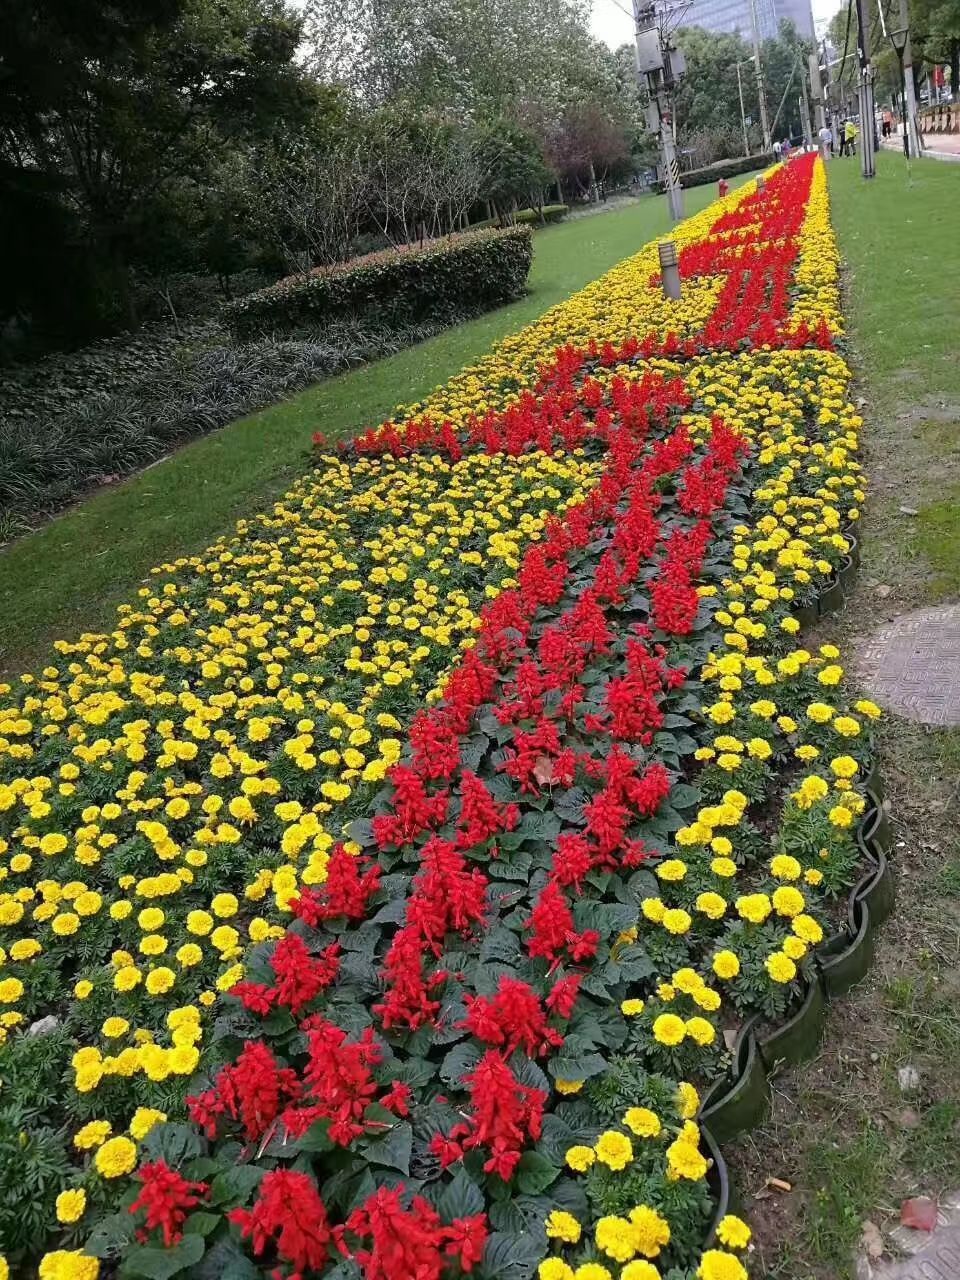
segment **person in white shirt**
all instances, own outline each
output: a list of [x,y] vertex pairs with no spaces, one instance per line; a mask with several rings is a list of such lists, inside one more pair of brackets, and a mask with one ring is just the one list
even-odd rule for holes
[[829,126],[825,125],[818,131],[818,137],[822,157],[825,161],[832,154],[833,148],[833,138],[832,131]]
[[773,146],[773,150],[774,156],[776,161],[779,161],[781,157],[781,153],[782,149],[780,141],[774,141]]

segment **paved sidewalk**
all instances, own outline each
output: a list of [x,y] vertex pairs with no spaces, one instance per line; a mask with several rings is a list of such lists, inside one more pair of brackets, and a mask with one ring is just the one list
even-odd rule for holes
[[[924,134],[924,146],[923,157],[950,162],[960,162],[960,133],[936,133],[930,132]],[[903,152],[902,134],[898,131],[896,135],[881,141],[882,149]]]

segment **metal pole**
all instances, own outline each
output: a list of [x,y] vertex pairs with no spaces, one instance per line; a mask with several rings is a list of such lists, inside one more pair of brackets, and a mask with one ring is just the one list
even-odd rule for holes
[[817,131],[825,127],[826,117],[824,102],[824,91],[820,72],[819,59],[817,53],[811,53],[808,58],[808,66],[810,81],[810,87],[816,114],[816,123]]
[[802,120],[802,128],[805,146],[809,151],[813,145],[813,136],[811,126],[810,109],[808,99],[806,81],[801,69],[800,77]]
[[767,114],[763,82],[759,33],[756,9],[756,0],[750,0],[750,9],[753,46],[756,78],[764,151],[768,153],[772,150],[772,143]]
[[864,13],[863,0],[856,0],[860,73],[858,91],[858,98],[861,123],[861,169],[864,179],[875,177],[875,153],[874,144],[875,118],[873,92],[873,74],[870,62],[869,30]]
[[665,118],[662,99],[662,91],[658,91],[656,95],[657,106],[660,119],[660,134],[661,152],[669,207],[673,221],[678,222],[684,219],[684,206],[682,190],[679,181],[679,170],[670,118]]
[[750,153],[746,122],[745,117],[741,72],[741,63],[737,61],[736,68],[741,119],[744,145],[744,156],[748,157]]
[[[907,0],[899,0],[899,14],[901,27],[906,33],[905,37],[902,62],[903,85],[906,99],[907,125],[909,133],[909,153],[918,159],[921,154],[921,144],[917,128],[917,107],[913,75],[912,47],[910,38],[908,5]],[[955,96],[957,91],[956,86],[952,86]]]

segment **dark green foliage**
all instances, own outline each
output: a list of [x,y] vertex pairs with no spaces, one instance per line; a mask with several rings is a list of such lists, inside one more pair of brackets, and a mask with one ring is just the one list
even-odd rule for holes
[[[81,360],[80,372],[73,371],[74,357],[55,357],[55,363],[66,370],[61,385],[48,392],[37,386],[32,395],[16,387],[19,411],[0,422],[0,543],[27,529],[32,520],[63,507],[92,486],[136,471],[188,440],[207,433],[345,369],[375,360],[427,339],[449,326],[487,309],[464,307],[435,319],[384,330],[351,323],[336,323],[321,333],[283,340],[264,338],[235,346],[223,342],[223,333],[209,324],[192,329],[193,345],[161,338],[154,344],[137,339],[121,345],[118,340],[102,345],[108,353],[99,361]],[[94,390],[99,363],[103,364],[102,394]],[[110,369],[109,351],[124,352],[115,369]],[[133,380],[139,362],[142,377]]]
[[772,157],[764,155],[755,155],[722,161],[699,169],[691,170],[681,174],[681,186],[685,189],[706,184],[717,183],[722,178],[730,179],[732,177],[751,172],[764,167],[772,161]]
[[483,310],[521,296],[532,260],[531,233],[525,226],[498,231],[480,231],[428,243],[421,248],[383,251],[365,258],[317,270],[306,276],[292,276],[226,306],[223,314],[237,339],[257,334],[286,332],[348,320],[362,321],[378,332],[391,331],[401,326],[439,319],[468,305]]

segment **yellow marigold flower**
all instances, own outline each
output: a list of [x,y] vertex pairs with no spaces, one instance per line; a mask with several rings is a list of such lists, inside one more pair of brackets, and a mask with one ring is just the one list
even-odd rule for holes
[[608,1130],[601,1134],[594,1146],[594,1151],[598,1160],[614,1171],[620,1171],[633,1160],[633,1148],[630,1139],[620,1132],[612,1130]]
[[129,1133],[138,1141],[142,1141],[155,1125],[166,1122],[167,1114],[162,1111],[146,1107],[139,1107],[134,1113],[129,1126]]
[[595,1228],[595,1242],[598,1249],[616,1261],[621,1263],[631,1260],[637,1251],[635,1241],[637,1233],[629,1220],[613,1215],[600,1217]]
[[540,1263],[538,1269],[538,1280],[574,1280],[575,1274],[572,1267],[560,1258],[548,1258]]
[[793,980],[797,974],[796,964],[788,956],[781,952],[776,952],[766,958],[765,965],[766,971],[774,982],[784,984]]
[[769,865],[771,873],[777,879],[792,881],[799,879],[802,872],[801,863],[791,855],[779,854],[773,857]]
[[554,1210],[548,1216],[545,1222],[545,1227],[548,1238],[561,1240],[567,1243],[575,1244],[579,1241],[582,1231],[581,1224],[569,1213],[559,1210]]
[[661,1122],[655,1112],[646,1107],[631,1107],[625,1113],[623,1122],[631,1131],[634,1135],[643,1138],[650,1138],[658,1136],[661,1130]]
[[698,1113],[700,1102],[699,1095],[695,1087],[687,1082],[682,1082],[678,1085],[675,1098],[678,1114],[683,1121],[690,1121]]
[[770,915],[772,908],[772,903],[766,894],[756,893],[741,896],[736,899],[735,906],[738,913],[743,919],[755,924],[762,924]]
[[579,1266],[573,1274],[573,1280],[613,1280],[610,1271],[605,1267],[596,1263],[586,1263]]
[[717,1228],[716,1235],[720,1242],[730,1248],[741,1249],[746,1248],[752,1237],[751,1229],[743,1220],[733,1214],[727,1214],[721,1220]]
[[845,829],[850,827],[853,821],[854,816],[849,809],[839,804],[832,807],[828,814],[829,821],[835,826],[841,829]]
[[791,885],[779,886],[773,893],[772,898],[773,907],[777,914],[791,918],[801,913],[805,905],[804,895],[797,889]]
[[148,992],[152,995],[164,994],[171,990],[176,981],[176,976],[174,971],[164,966],[160,966],[147,974],[145,985]]
[[671,1234],[669,1223],[653,1208],[644,1204],[634,1206],[629,1215],[630,1223],[634,1231],[635,1251],[647,1258],[657,1257],[662,1249],[670,1242]]
[[655,874],[664,881],[673,882],[682,880],[686,874],[687,870],[687,864],[679,859],[668,859],[655,868]]
[[698,1016],[694,1016],[686,1021],[686,1034],[700,1046],[705,1047],[714,1042],[716,1035],[715,1028],[708,1020]]
[[78,1251],[57,1250],[43,1255],[39,1265],[39,1280],[96,1280],[99,1275],[99,1260]]
[[823,938],[823,930],[819,923],[812,917],[805,914],[795,916],[791,923],[791,927],[794,933],[805,942],[811,945],[817,945]]
[[682,1136],[667,1147],[668,1172],[675,1178],[682,1178],[695,1181],[705,1177],[709,1165],[696,1145]]
[[73,1224],[81,1218],[86,1209],[86,1192],[81,1188],[64,1190],[56,1197],[56,1215],[59,1222],[66,1224]]
[[661,1280],[660,1272],[651,1262],[641,1259],[637,1259],[628,1263],[626,1267],[620,1272],[620,1280]]
[[558,1093],[562,1095],[573,1095],[579,1093],[582,1089],[584,1084],[584,1080],[571,1080],[557,1079],[555,1082],[555,1087]]
[[783,941],[781,945],[782,950],[792,961],[797,961],[803,958],[807,951],[807,944],[794,935],[789,935]]
[[685,1037],[687,1029],[683,1019],[676,1015],[667,1013],[659,1015],[654,1021],[652,1029],[654,1036],[658,1043],[673,1047],[680,1044]]
[[666,912],[666,908],[663,902],[658,898],[644,898],[641,903],[641,909],[643,914],[646,919],[654,923],[661,923]]
[[109,1136],[111,1132],[111,1124],[106,1121],[90,1121],[74,1134],[73,1143],[78,1150],[89,1150],[102,1144]]
[[620,1008],[623,1015],[627,1017],[634,1017],[639,1015],[644,1011],[645,1003],[643,1000],[634,998],[622,1001]]
[[568,1149],[565,1154],[565,1160],[567,1165],[576,1172],[582,1173],[587,1171],[594,1163],[596,1159],[596,1153],[593,1148],[583,1145],[577,1145]]
[[845,779],[852,779],[857,773],[859,769],[858,762],[849,755],[841,755],[831,760],[830,765],[832,771],[838,778]]
[[736,863],[728,857],[722,856],[712,859],[710,866],[713,873],[723,878],[729,878],[735,876],[737,871]]
[[712,966],[714,973],[723,980],[728,980],[737,976],[740,971],[740,962],[735,953],[729,950],[721,950],[713,956]]
[[882,714],[881,709],[874,703],[868,700],[861,699],[854,703],[854,710],[870,719],[878,719]]
[[103,1035],[108,1038],[116,1038],[123,1035],[129,1030],[130,1024],[128,1020],[122,1017],[117,1016],[113,1016],[106,1019],[102,1025],[101,1030]]
[[673,908],[665,911],[662,918],[663,927],[673,935],[681,935],[688,932],[692,923],[692,919],[688,912],[679,908]]
[[726,912],[727,902],[721,895],[709,891],[699,894],[695,902],[695,909],[713,920],[720,920]]
[[109,1179],[119,1177],[131,1172],[137,1163],[137,1149],[135,1143],[123,1135],[108,1139],[98,1150],[94,1159],[95,1168],[103,1176]]
[[702,1257],[696,1273],[699,1280],[749,1280],[747,1271],[734,1255],[722,1250],[713,1249],[705,1252]]

